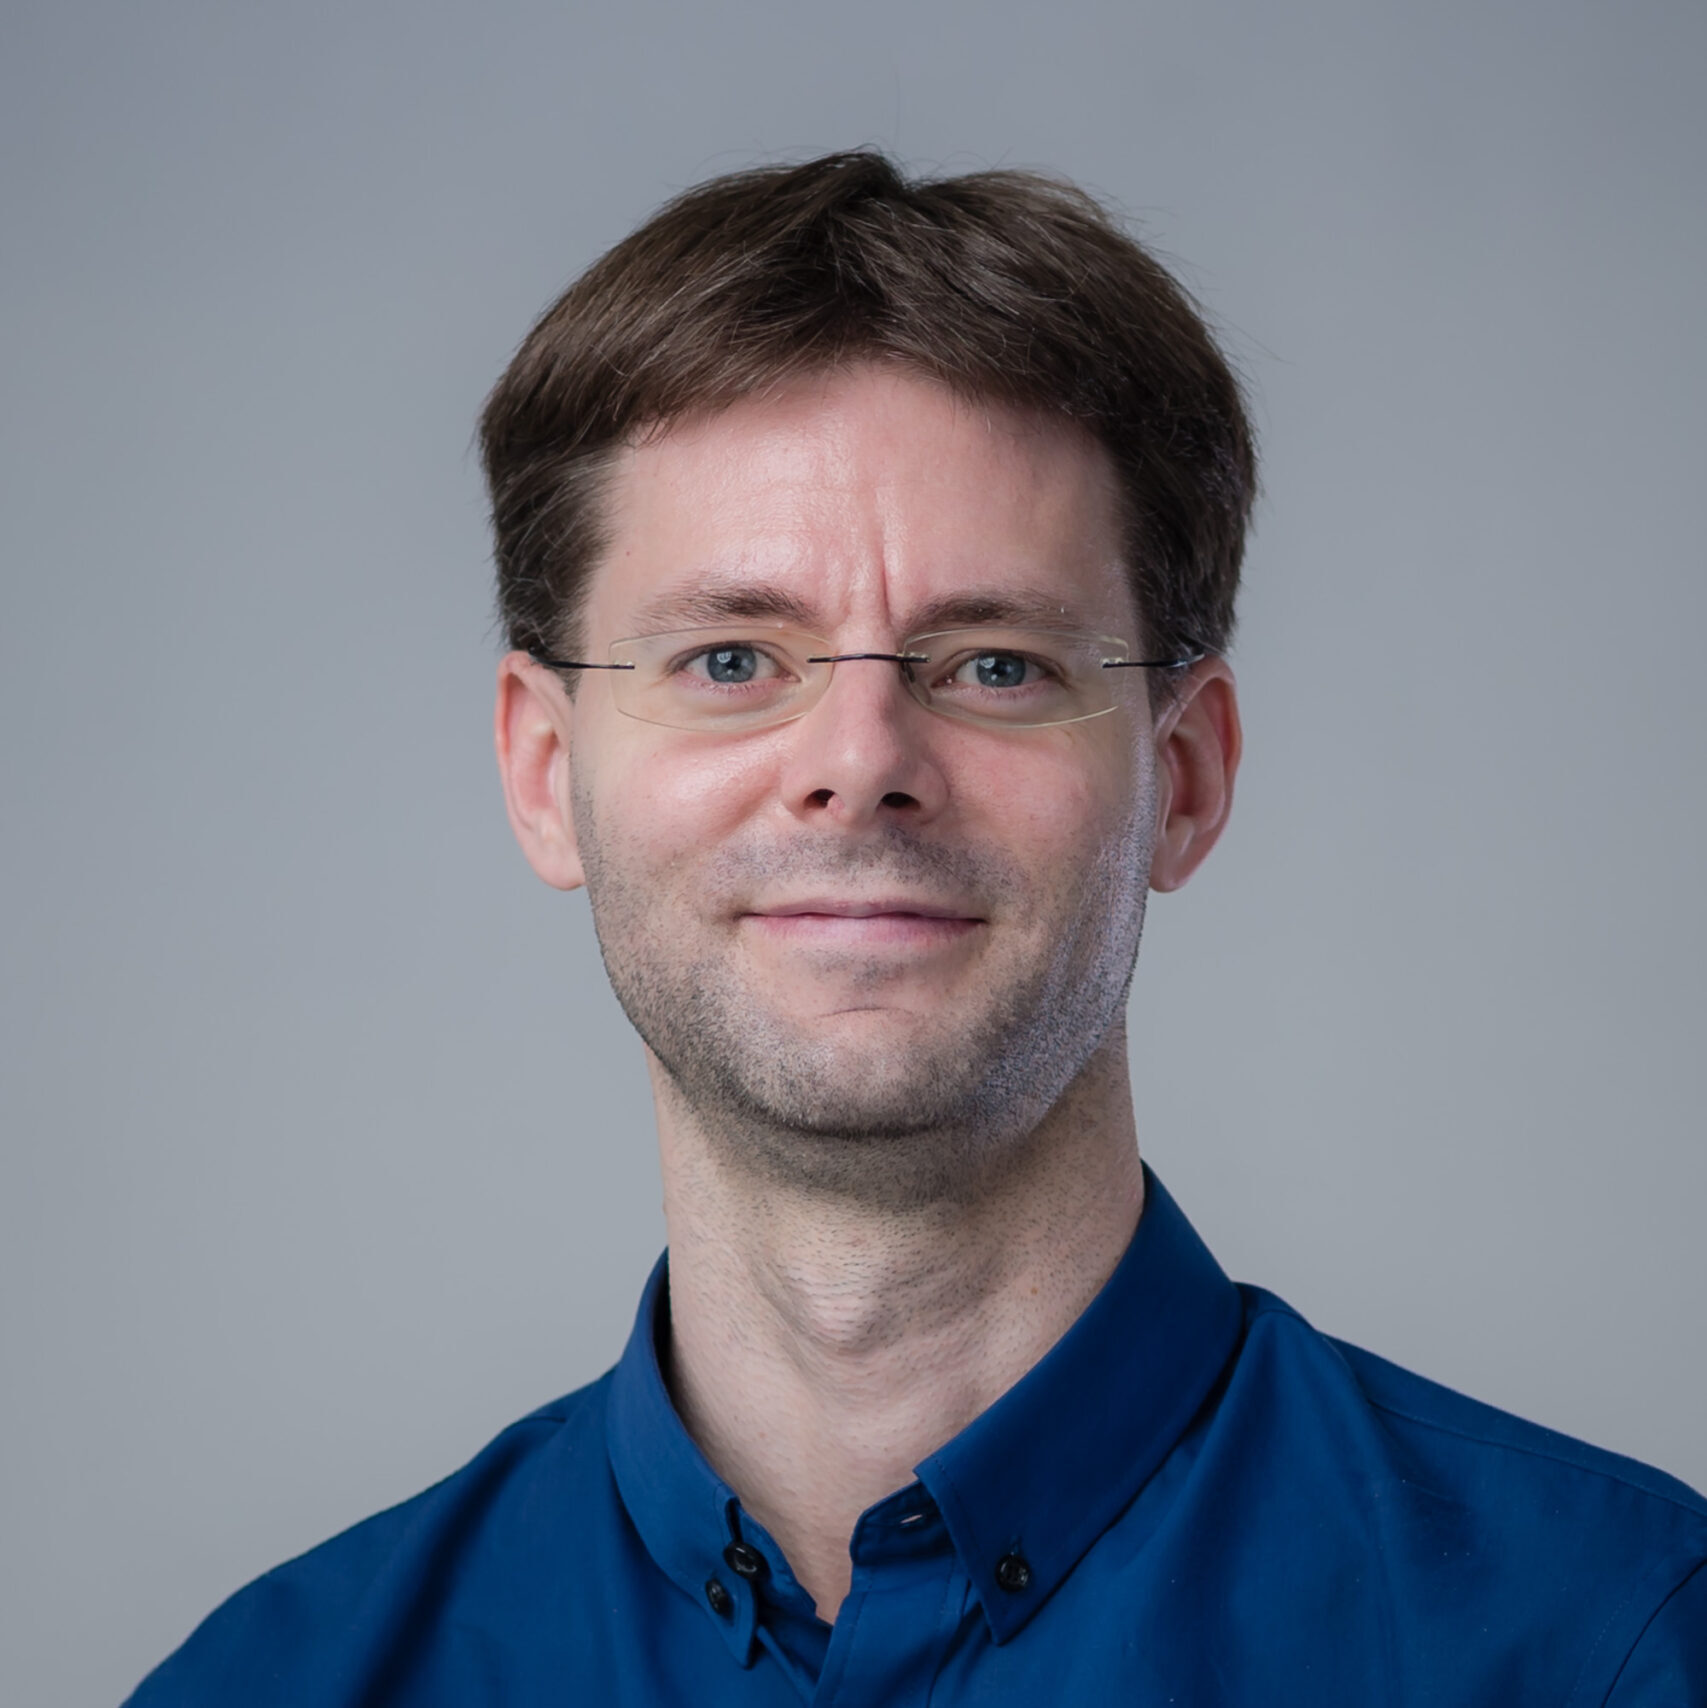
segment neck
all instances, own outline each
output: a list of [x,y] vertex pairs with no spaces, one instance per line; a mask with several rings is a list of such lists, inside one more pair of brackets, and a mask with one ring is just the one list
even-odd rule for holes
[[1122,1033],[1110,1039],[986,1193],[903,1210],[804,1193],[744,1174],[729,1162],[727,1146],[711,1147],[655,1064],[671,1265],[670,1385],[685,1424],[712,1464],[779,1544],[824,1619],[833,1619],[850,1581],[849,1537],[862,1510],[912,1480],[912,1468],[972,1421],[1042,1357],[1095,1296],[1130,1242],[1143,1202]]

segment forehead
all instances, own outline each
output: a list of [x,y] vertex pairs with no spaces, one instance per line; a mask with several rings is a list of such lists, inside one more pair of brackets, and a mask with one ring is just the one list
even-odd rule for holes
[[1130,633],[1133,612],[1122,550],[1118,488],[1108,453],[1087,433],[1062,420],[961,398],[933,381],[866,365],[838,374],[808,376],[776,391],[679,423],[620,453],[607,494],[608,546],[586,590],[587,632],[593,642],[709,621],[718,604],[812,625],[827,633],[849,624],[911,630],[930,612],[989,604],[992,618],[1008,613]]

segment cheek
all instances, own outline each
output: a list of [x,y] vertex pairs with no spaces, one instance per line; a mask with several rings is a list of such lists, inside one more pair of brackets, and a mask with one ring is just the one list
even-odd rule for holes
[[993,812],[992,830],[1037,870],[1081,871],[1121,857],[1144,838],[1150,812],[1146,776],[1136,745],[1125,741],[1088,742],[1065,731],[1047,748],[1010,749],[983,780],[982,797]]
[[652,741],[643,737],[611,744],[601,752],[586,792],[595,806],[600,835],[620,842],[654,869],[720,843],[741,823],[760,809],[774,785],[774,767],[766,767],[750,740],[740,746],[693,739]]

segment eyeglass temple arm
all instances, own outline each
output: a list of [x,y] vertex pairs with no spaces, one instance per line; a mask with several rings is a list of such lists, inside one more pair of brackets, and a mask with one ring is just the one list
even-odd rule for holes
[[529,656],[538,664],[556,670],[633,670],[637,667],[633,663],[576,661],[555,658],[533,649],[529,649]]
[[1103,660],[1101,667],[1105,669],[1136,668],[1175,669],[1184,668],[1199,662],[1209,655],[1206,648],[1194,647],[1184,656],[1170,659],[1148,660]]

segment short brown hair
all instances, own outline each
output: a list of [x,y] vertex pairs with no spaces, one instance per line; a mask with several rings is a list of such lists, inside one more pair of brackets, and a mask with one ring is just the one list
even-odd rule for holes
[[1231,635],[1244,536],[1255,491],[1255,447],[1239,384],[1187,293],[1082,190],[1028,171],[985,171],[952,178],[908,181],[882,153],[860,150],[719,177],[686,191],[592,265],[538,320],[486,402],[479,431],[492,504],[500,613],[511,646],[540,652],[577,647],[583,583],[607,544],[600,495],[616,451],[645,432],[811,372],[864,360],[896,361],[967,396],[1060,415],[1084,425],[1111,453],[1123,492],[1134,592],[1150,650],[1225,649]]

